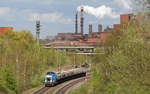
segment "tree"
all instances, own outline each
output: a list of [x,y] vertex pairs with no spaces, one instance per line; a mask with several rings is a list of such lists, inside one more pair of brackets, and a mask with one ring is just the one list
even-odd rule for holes
[[150,10],[150,0],[134,0],[133,3],[134,8],[132,9],[134,10],[136,14],[149,14]]

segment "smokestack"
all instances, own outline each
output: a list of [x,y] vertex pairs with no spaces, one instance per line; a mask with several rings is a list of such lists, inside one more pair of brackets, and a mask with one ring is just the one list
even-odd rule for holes
[[84,30],[84,7],[81,6],[81,33],[83,36]]
[[75,17],[75,34],[79,33],[78,32],[78,12],[76,12]]
[[92,32],[92,24],[89,24],[89,34],[93,33]]
[[40,21],[36,21],[36,40],[37,44],[40,44]]
[[98,32],[101,33],[102,31],[102,24],[99,24],[98,27]]

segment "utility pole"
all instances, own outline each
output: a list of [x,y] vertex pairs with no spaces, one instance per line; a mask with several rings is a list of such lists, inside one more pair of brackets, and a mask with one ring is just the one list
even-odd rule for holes
[[76,56],[74,54],[74,69],[76,65]]
[[36,40],[37,44],[40,44],[40,21],[36,21]]
[[58,59],[58,70],[61,74],[61,52],[60,55],[57,56],[60,57],[56,59]]
[[86,63],[88,63],[87,57],[87,53],[86,56]]
[[60,64],[58,51],[57,52],[57,60],[58,68],[58,72],[60,72]]

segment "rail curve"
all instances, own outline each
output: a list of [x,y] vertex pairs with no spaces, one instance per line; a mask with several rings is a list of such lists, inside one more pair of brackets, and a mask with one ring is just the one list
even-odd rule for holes
[[57,90],[54,94],[65,94],[67,91],[69,89],[73,86],[85,80],[85,77],[81,77],[83,78],[80,78],[68,84]]

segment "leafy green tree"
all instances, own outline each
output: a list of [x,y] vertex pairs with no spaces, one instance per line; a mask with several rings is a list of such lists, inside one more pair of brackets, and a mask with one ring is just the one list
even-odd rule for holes
[[45,49],[41,47],[35,42],[34,38],[31,33],[25,30],[21,30],[23,31],[16,32],[12,31],[13,32],[7,32],[4,34],[0,34],[0,90],[2,90],[8,94],[19,94],[25,90],[32,88],[41,84],[42,84],[43,76],[42,78],[43,72],[44,72],[53,67],[58,67],[58,60],[62,61],[61,62],[61,66],[68,65],[72,65],[72,62],[70,58],[73,58],[70,55],[63,51],[56,53],[54,49],[53,48],[49,49]]
[[[115,32],[113,32],[111,36],[107,39],[105,44],[104,47],[104,54],[98,54],[94,56],[92,64],[93,66],[93,71],[92,76],[89,82],[90,83],[89,87],[85,86],[84,85],[84,90],[86,88],[88,91],[85,93],[81,93],[84,94],[149,94],[150,92],[149,86],[150,84],[150,68],[149,70],[150,62],[150,55],[149,50],[150,52],[150,47],[149,40],[147,40],[147,37],[150,37],[149,34],[150,30],[146,23],[142,25],[135,26],[131,21],[130,23],[121,25],[120,29],[119,29]],[[77,92],[73,92],[73,94],[80,94],[81,90],[83,87],[81,87]],[[101,52],[101,50],[97,49],[97,52]]]

